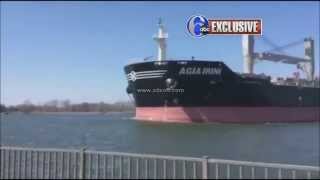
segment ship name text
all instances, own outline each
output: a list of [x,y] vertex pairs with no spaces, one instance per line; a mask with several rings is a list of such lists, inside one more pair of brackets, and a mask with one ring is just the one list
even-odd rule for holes
[[179,71],[179,75],[221,75],[222,69],[220,68],[204,67],[182,67]]

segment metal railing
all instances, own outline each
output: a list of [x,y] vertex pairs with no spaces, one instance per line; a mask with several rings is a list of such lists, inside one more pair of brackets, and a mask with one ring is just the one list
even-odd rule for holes
[[28,179],[34,178],[49,179],[59,179],[63,178],[78,179],[113,179],[117,178],[124,179],[164,179],[168,178],[177,179],[203,179],[214,178],[218,179],[223,178],[231,179],[236,178],[267,178],[313,179],[320,178],[320,167],[282,164],[241,161],[237,161],[207,158],[209,157],[197,158],[173,156],[152,155],[112,152],[76,150],[48,149],[22,148],[16,147],[0,147],[1,156],[0,157],[0,179],[7,179],[21,178]]

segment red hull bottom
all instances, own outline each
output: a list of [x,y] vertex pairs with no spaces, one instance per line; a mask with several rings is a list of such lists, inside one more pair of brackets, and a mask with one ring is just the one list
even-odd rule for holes
[[233,123],[254,123],[277,122],[311,122],[320,121],[320,107],[136,107],[136,119],[145,121],[164,122],[179,122],[183,123],[200,122],[210,122]]

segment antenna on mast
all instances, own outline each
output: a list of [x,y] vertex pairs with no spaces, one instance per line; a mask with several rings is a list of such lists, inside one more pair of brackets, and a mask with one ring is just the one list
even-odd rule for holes
[[162,25],[162,21],[161,16],[158,20],[158,25]]
[[158,44],[158,61],[162,61],[166,59],[166,39],[168,38],[168,34],[165,32],[163,22],[162,24],[162,20],[163,19],[159,18],[158,25],[159,26],[158,30],[158,34],[156,34],[153,38]]

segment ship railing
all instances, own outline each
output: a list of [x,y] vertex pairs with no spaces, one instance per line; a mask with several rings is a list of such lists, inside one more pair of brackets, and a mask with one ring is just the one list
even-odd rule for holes
[[216,179],[235,179],[250,178],[254,179],[258,178],[273,179],[316,179],[320,177],[320,167],[316,166],[308,166],[284,164],[240,161],[217,159],[206,157],[198,158],[190,157],[143,154],[96,151],[83,149],[79,150],[52,149],[34,148],[8,147],[0,147],[1,156],[0,173],[0,179],[60,179],[64,178],[73,179],[113,179],[117,178],[124,179]]

